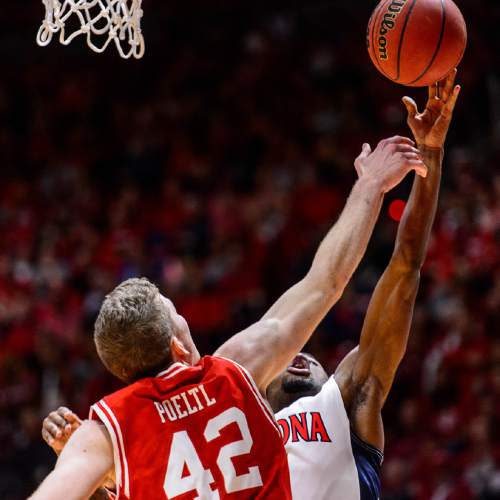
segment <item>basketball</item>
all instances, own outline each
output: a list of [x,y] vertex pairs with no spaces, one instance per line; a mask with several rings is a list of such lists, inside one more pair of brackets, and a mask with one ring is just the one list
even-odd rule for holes
[[442,79],[461,62],[466,46],[467,34],[465,20],[460,10],[452,0],[382,0],[375,9],[369,21],[367,33],[367,42],[370,58],[378,70],[389,79],[402,85],[419,87],[430,85]]

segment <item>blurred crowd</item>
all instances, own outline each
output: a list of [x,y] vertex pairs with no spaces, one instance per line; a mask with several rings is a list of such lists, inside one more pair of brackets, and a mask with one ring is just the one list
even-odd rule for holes
[[[426,92],[399,87],[384,80],[369,63],[363,42],[365,23],[375,2],[296,2],[287,7],[236,6],[222,1],[211,7],[188,1],[178,6],[146,3],[147,56],[141,61],[121,61],[113,52],[99,56],[88,52],[81,41],[68,48],[36,48],[32,37],[42,11],[32,8],[5,7],[13,22],[1,34],[0,138],[0,499],[24,499],[54,464],[54,455],[40,439],[41,419],[62,403],[85,417],[90,404],[119,386],[96,358],[92,337],[93,322],[105,294],[124,278],[144,275],[155,281],[185,315],[203,353],[210,353],[229,335],[257,319],[280,293],[304,274],[319,241],[338,216],[356,176],[352,165],[364,142],[372,143],[393,134],[408,134],[401,97],[407,91],[423,105]],[[464,87],[447,148],[440,206],[415,313],[410,343],[385,412],[386,441],[383,500],[459,500],[500,498],[500,255],[500,66],[499,3],[484,1],[482,10],[472,0],[459,2],[468,19],[471,42],[458,78]],[[411,178],[388,197],[367,254],[344,297],[320,327],[309,348],[332,372],[340,359],[356,344],[370,295],[391,254],[399,215],[393,202],[408,197]]]

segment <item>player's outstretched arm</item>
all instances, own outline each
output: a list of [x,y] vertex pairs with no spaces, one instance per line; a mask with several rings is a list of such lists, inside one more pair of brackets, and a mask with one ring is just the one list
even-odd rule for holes
[[104,481],[112,469],[113,465],[113,448],[108,434],[105,428],[96,422],[86,420],[74,433],[62,450],[55,468],[47,477],[29,500],[75,500],[88,499]]
[[217,351],[216,355],[224,356],[238,362],[249,370],[260,390],[264,392],[269,384],[290,362],[306,343],[317,326],[341,295],[364,254],[380,211],[384,193],[396,186],[412,169],[422,176],[426,176],[426,169],[412,140],[401,137],[395,137],[380,142],[373,152],[368,144],[363,145],[363,150],[355,165],[360,177],[353,189],[340,218],[320,245],[309,271],[303,279],[278,299],[261,321],[232,338]]
[[428,168],[427,179],[416,177],[409,200],[398,230],[394,253],[386,270],[377,285],[369,305],[362,331],[360,345],[339,366],[335,375],[354,429],[366,441],[382,450],[384,443],[383,428],[380,413],[393,382],[396,371],[405,353],[420,277],[420,270],[424,262],[437,207],[444,143],[460,88],[454,85],[456,70],[446,80],[431,88],[426,110],[419,115],[414,101],[409,98],[404,99],[409,115],[408,121],[417,141],[422,156]]

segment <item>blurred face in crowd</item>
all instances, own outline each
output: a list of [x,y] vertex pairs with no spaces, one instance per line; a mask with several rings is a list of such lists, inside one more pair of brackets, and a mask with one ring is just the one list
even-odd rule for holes
[[270,385],[267,391],[267,398],[274,412],[277,412],[290,405],[297,400],[306,396],[313,396],[319,393],[324,383],[328,380],[328,376],[326,372],[319,362],[312,355],[305,353],[299,353],[292,362]]

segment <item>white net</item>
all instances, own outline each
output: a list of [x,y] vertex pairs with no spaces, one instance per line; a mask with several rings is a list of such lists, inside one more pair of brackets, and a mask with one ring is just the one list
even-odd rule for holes
[[37,43],[41,46],[47,46],[55,35],[59,34],[60,43],[67,45],[80,35],[86,36],[87,43],[94,52],[102,53],[111,43],[115,44],[121,57],[126,58],[134,57],[140,59],[144,54],[145,49],[144,38],[141,31],[142,8],[142,0],[42,0],[46,10],[45,18],[39,30],[37,37]]

